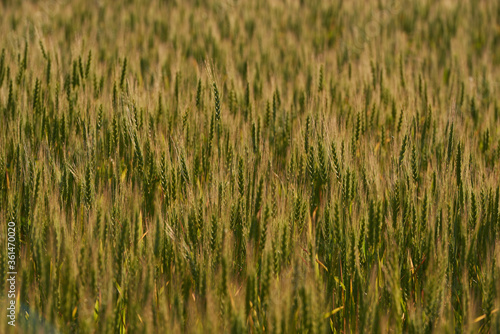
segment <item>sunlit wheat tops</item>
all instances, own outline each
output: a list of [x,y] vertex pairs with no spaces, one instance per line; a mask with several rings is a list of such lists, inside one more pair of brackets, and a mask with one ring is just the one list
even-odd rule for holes
[[[500,4],[496,1],[409,1],[401,5],[370,1],[289,1],[223,2],[134,0],[120,4],[72,2],[70,7],[58,2],[38,3],[2,0],[0,8],[0,116],[0,223],[7,232],[7,222],[16,221],[17,269],[17,326],[13,329],[0,314],[0,333],[451,333],[497,333],[500,329],[500,81]],[[9,257],[0,251],[0,288],[6,291]],[[7,233],[1,232],[1,247],[7,247]],[[0,293],[2,310],[8,299]]]

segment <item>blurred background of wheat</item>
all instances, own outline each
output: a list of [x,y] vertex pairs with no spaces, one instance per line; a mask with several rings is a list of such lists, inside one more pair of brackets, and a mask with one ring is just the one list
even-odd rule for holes
[[[257,333],[498,332],[500,328],[499,269],[500,235],[499,189],[500,185],[500,4],[496,1],[314,1],[154,1],[94,2],[57,0],[25,1],[1,0],[0,9],[0,213],[2,227],[0,245],[6,245],[7,221],[14,220],[18,228],[18,321],[14,333],[221,333]],[[0,252],[0,288],[6,292],[7,252]],[[0,332],[8,333],[7,317],[0,315]]]

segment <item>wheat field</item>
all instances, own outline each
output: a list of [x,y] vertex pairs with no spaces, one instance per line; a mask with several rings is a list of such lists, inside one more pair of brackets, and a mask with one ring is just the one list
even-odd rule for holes
[[[374,1],[232,0],[138,1],[0,0],[0,275],[0,333],[500,333],[500,2],[487,0],[386,0]],[[7,313],[11,302],[15,302],[15,327]]]

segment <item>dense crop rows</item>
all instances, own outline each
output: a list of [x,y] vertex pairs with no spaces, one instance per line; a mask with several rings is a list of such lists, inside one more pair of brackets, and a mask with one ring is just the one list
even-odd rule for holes
[[[18,245],[18,332],[27,333],[170,333],[245,333],[500,332],[500,93],[500,4],[496,1],[320,1],[312,5],[304,1],[126,1],[121,3],[52,0],[26,1],[0,1],[0,245],[4,249],[8,221],[16,221]],[[3,250],[0,254],[0,304],[5,306],[7,259]],[[3,312],[0,316],[0,333],[10,330]]]

